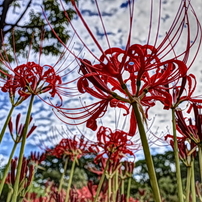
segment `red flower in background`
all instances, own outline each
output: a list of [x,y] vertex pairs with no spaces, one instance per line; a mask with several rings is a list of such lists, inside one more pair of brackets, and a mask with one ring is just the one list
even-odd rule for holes
[[[29,62],[26,64],[20,65],[13,69],[14,75],[7,75],[8,78],[2,89],[3,92],[10,92],[11,95],[14,95],[17,90],[18,94],[26,99],[28,97],[32,94],[36,95],[49,91],[49,92],[53,98],[58,92],[56,91],[56,87],[62,83],[62,81],[59,75],[57,75],[53,67],[49,66],[41,66],[33,62]],[[44,67],[48,67],[47,71]]]
[[57,73],[52,66],[47,65],[41,66],[40,65],[33,62],[28,62],[28,63],[21,65],[20,65],[16,67],[12,70],[13,74],[8,74],[4,72],[4,73],[7,78],[5,80],[5,84],[0,88],[4,92],[8,92],[11,98],[15,99],[15,96],[19,96],[21,101],[16,103],[20,104],[23,101],[27,99],[31,95],[39,95],[46,92],[49,92],[52,98],[56,96],[57,95],[60,99],[60,107],[62,104],[62,92],[60,89],[64,84],[62,81],[62,79]]
[[73,138],[65,138],[60,141],[53,149],[49,149],[45,150],[47,151],[49,155],[53,155],[57,157],[57,158],[61,158],[65,156],[69,157],[72,161],[76,158],[77,160],[86,154],[88,154],[91,152],[96,152],[96,147],[93,147],[92,149],[90,142],[86,140],[84,136],[81,136],[79,139],[75,134]]
[[164,105],[164,109],[177,108],[179,108],[179,105],[184,102],[186,101],[187,102],[190,104],[190,108],[187,110],[189,111],[191,110],[193,102],[202,103],[202,97],[200,96],[193,96],[194,93],[197,85],[196,78],[193,74],[188,74],[190,75],[186,75],[179,79],[178,82],[177,81],[173,87],[173,84],[165,86],[167,87],[167,92],[163,94],[162,95],[160,91],[158,95],[159,96],[161,97],[161,101]]
[[[10,61],[3,43],[2,53],[1,51],[0,56],[0,60],[3,69],[0,69],[1,86],[0,87],[2,92],[9,93],[10,100],[13,106],[17,106],[32,95],[38,96],[41,100],[55,108],[61,107],[63,103],[63,96],[72,96],[76,93],[73,88],[68,86],[70,83],[74,82],[74,78],[68,81],[67,80],[70,74],[73,70],[69,71],[69,64],[65,64],[61,62],[62,58],[67,59],[64,51],[54,65],[47,64],[43,65],[40,64],[41,56],[41,50],[44,48],[41,40],[39,51],[39,60],[36,62],[31,62],[28,55],[26,62],[20,64],[14,52],[14,62]],[[40,96],[45,93],[49,93],[48,99],[45,99]],[[52,99],[53,97],[57,104],[53,104]],[[13,44],[13,51],[15,51],[15,44]],[[42,30],[42,38],[44,33]],[[33,50],[29,50],[30,53]],[[15,38],[12,40],[15,41]]]
[[[84,120],[78,123],[88,122],[86,126],[94,130],[98,129],[96,119],[103,116],[114,98],[117,104],[116,107],[123,108],[128,112],[131,103],[136,102],[139,106],[143,117],[147,117],[147,111],[144,110],[145,106],[148,109],[155,105],[155,101],[161,101],[167,109],[170,102],[166,98],[172,99],[168,91],[170,89],[169,85],[176,86],[180,78],[186,77],[187,71],[194,61],[198,52],[201,42],[201,26],[189,0],[181,1],[173,22],[163,38],[159,40],[162,1],[159,1],[159,6],[157,23],[157,27],[155,31],[154,42],[151,42],[152,35],[153,13],[155,12],[153,2],[151,0],[151,8],[149,30],[146,44],[132,44],[132,32],[134,16],[135,0],[128,0],[129,18],[129,31],[126,44],[124,49],[117,47],[111,47],[99,6],[97,0],[94,1],[108,46],[108,50],[104,50],[78,8],[75,1],[73,0],[71,2],[90,37],[101,54],[99,58],[96,53],[91,51],[74,25],[70,22],[67,12],[65,15],[71,26],[75,34],[88,52],[94,57],[94,64],[84,58],[80,58],[72,51],[59,39],[60,41],[79,62],[81,76],[77,84],[80,93],[88,93],[101,101],[92,104],[86,105],[80,108],[76,108],[62,109],[57,110],[61,115],[69,119],[80,120]],[[196,26],[196,32],[193,33],[190,27],[190,14],[194,18]],[[180,52],[176,52],[175,48],[182,40],[185,48]],[[195,43],[196,45],[195,53],[192,58],[189,54]],[[134,116],[130,114],[131,118],[131,123],[135,124]],[[136,133],[133,130],[133,135]]]
[[182,135],[187,138],[188,138],[196,144],[196,145],[201,144],[202,140],[202,119],[201,106],[195,103],[193,103],[192,106],[193,106],[194,116],[195,120],[193,121],[190,117],[189,119],[184,117],[182,111],[176,111],[176,117],[177,129],[180,133]]
[[[15,136],[14,133],[14,128],[12,120],[12,116],[10,119],[8,125],[9,131],[11,135],[13,140],[17,143],[18,141],[18,143],[22,140],[23,132],[23,131],[25,127],[25,125],[21,123],[20,125],[20,122],[21,114],[19,113],[16,118],[15,127]],[[32,126],[28,132],[27,133],[26,137],[28,138],[34,131],[37,127],[38,126],[33,125]],[[32,116],[29,122],[29,124],[30,124],[32,120]]]
[[[177,137],[177,141],[178,147],[179,157],[186,166],[191,166],[192,157],[193,158],[197,157],[196,156],[196,144],[188,138],[184,136],[180,137]],[[171,135],[167,135],[165,138],[166,141],[169,141],[169,143],[174,149],[174,143],[173,136]]]
[[96,145],[101,148],[100,154],[97,155],[95,159],[95,161],[96,161],[102,157],[103,155],[107,155],[107,159],[108,158],[114,162],[121,160],[124,157],[128,154],[134,156],[134,154],[131,150],[131,147],[135,145],[134,144],[128,137],[129,137],[128,133],[125,132],[120,130],[117,130],[114,132],[109,128],[101,126],[97,133],[97,141]]
[[[26,159],[24,156],[23,160],[23,164],[20,175],[20,184],[21,188],[26,189],[28,189],[31,184],[30,184],[32,181],[33,176],[34,178],[34,165],[30,163],[31,161],[31,159]],[[16,171],[18,162],[18,158],[14,158],[16,159],[12,159],[11,164],[11,170],[7,177],[6,183],[12,185],[14,185],[16,176]]]

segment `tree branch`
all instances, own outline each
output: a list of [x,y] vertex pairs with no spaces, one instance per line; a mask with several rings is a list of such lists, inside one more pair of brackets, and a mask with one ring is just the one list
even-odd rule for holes
[[18,26],[18,24],[25,14],[30,6],[30,5],[32,1],[33,0],[29,0],[29,2],[26,7],[25,9],[18,19],[15,23],[16,24],[11,25],[11,28],[7,29],[9,30],[3,31],[4,33],[4,35],[9,32],[16,26]]
[[6,16],[10,5],[14,0],[4,0],[2,6],[3,8],[1,16],[0,25],[0,29],[3,30],[5,23]]
[[1,17],[0,22],[0,51],[1,49],[3,40],[2,39],[4,38],[5,32],[4,34],[3,29],[5,25],[5,21],[8,10],[10,5],[14,0],[4,0],[2,6],[3,7],[1,16],[0,17]]
[[15,27],[24,28],[40,28],[48,25],[49,24],[37,25],[19,25],[7,23],[5,25],[14,27],[13,26]]

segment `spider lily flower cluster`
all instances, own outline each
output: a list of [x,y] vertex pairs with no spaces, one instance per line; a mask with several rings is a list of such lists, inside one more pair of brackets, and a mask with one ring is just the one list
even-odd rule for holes
[[[101,100],[97,102],[89,105],[85,105],[82,112],[77,112],[83,108],[68,109],[68,112],[62,109],[58,110],[61,115],[69,119],[82,120],[80,123],[86,122],[86,126],[93,130],[97,130],[97,119],[103,117],[109,107],[123,108],[125,112],[124,116],[130,115],[129,134],[133,137],[136,133],[136,129],[138,128],[142,145],[146,160],[150,179],[155,201],[162,201],[160,194],[157,181],[144,126],[144,123],[148,117],[148,110],[152,107],[159,101],[163,104],[164,109],[172,109],[173,121],[175,114],[175,109],[184,101],[192,102],[197,100],[192,97],[195,87],[195,76],[187,73],[193,63],[199,50],[201,42],[201,26],[197,17],[191,5],[190,1],[181,1],[180,5],[173,22],[165,34],[165,37],[159,40],[159,36],[161,11],[162,2],[159,0],[159,14],[157,24],[156,36],[151,44],[152,22],[154,3],[155,2],[151,1],[150,29],[147,37],[146,44],[133,44],[131,39],[133,34],[133,20],[135,1],[131,0],[127,0],[129,12],[129,29],[125,49],[117,47],[111,47],[103,19],[99,7],[99,3],[95,0],[95,3],[104,33],[108,45],[108,49],[104,50],[96,38],[74,0],[72,0],[72,4],[90,37],[101,53],[100,56],[90,51],[74,25],[70,23],[75,34],[88,52],[94,57],[93,62],[86,58],[77,57],[71,50],[67,49],[78,61],[80,69],[81,77],[78,81],[77,86],[80,93],[87,93]],[[183,201],[182,185],[181,185],[179,161],[177,154],[177,140],[175,128],[175,122],[173,122],[174,142],[174,146],[177,171],[179,197],[179,201]],[[185,48],[180,52],[176,53],[176,48],[181,40],[186,43]],[[190,27],[190,14],[193,18],[196,25],[196,32],[193,33]],[[196,52],[192,58],[190,54],[191,50]],[[188,91],[183,91],[186,85],[188,86]],[[198,44],[194,50],[193,44]],[[69,20],[67,13],[66,16],[67,20]],[[197,101],[202,102],[199,98]]]
[[54,69],[50,65],[49,69],[44,72],[43,72],[45,68],[33,62],[29,62],[26,64],[20,65],[13,69],[15,75],[7,75],[6,74],[7,78],[6,82],[2,88],[3,93],[4,92],[9,92],[12,98],[17,90],[18,95],[24,98],[24,100],[28,98],[30,95],[34,94],[36,95],[41,94],[45,92],[50,91],[51,97],[54,97],[56,93],[58,94],[56,90],[57,85],[61,84],[62,82],[60,76],[55,73]]
[[[78,110],[82,110],[82,108],[65,110],[58,110],[64,117],[76,120],[84,120],[79,123],[86,122],[86,126],[93,130],[97,130],[97,119],[103,117],[109,107],[123,108],[125,111],[124,115],[130,115],[131,125],[134,124],[134,117],[131,113],[130,107],[132,103],[137,103],[144,118],[147,118],[147,111],[156,104],[156,101],[161,101],[165,108],[170,108],[171,95],[168,91],[175,88],[182,77],[185,77],[184,80],[190,80],[190,76],[186,76],[189,68],[193,62],[198,51],[200,43],[201,31],[199,22],[194,12],[192,14],[195,19],[196,27],[196,32],[192,33],[189,23],[189,17],[187,10],[193,10],[190,1],[181,1],[178,11],[172,24],[166,33],[164,38],[160,40],[158,37],[160,26],[161,11],[159,11],[159,18],[154,43],[150,45],[153,20],[150,21],[150,28],[146,45],[138,44],[131,44],[133,33],[132,29],[133,25],[133,18],[135,3],[133,0],[128,1],[128,5],[130,16],[129,20],[130,26],[124,50],[118,47],[111,47],[104,25],[97,1],[95,1],[102,24],[105,35],[109,48],[105,51],[101,46],[85,20],[82,14],[79,10],[74,0],[71,1],[86,30],[102,55],[98,56],[91,52],[74,26],[72,25],[73,30],[86,50],[90,52],[94,58],[92,62],[85,58],[79,58],[69,50],[77,59],[79,63],[81,76],[77,84],[78,89],[80,93],[88,93],[100,101],[83,107],[83,111],[79,113],[73,111]],[[175,47],[182,41],[186,44],[186,48],[176,55],[175,51]],[[199,44],[195,48],[196,54],[192,58],[189,54],[195,42]],[[151,15],[156,11],[153,10],[153,2],[151,2]],[[135,134],[136,130],[133,130],[131,136]],[[159,1],[159,8],[163,2]],[[67,21],[69,19],[66,13]],[[183,28],[186,23],[187,27]]]
[[[116,201],[121,201],[130,198],[129,194],[125,195],[123,187],[120,191],[118,184],[124,184],[124,179],[128,179],[132,177],[134,166],[134,162],[122,161],[129,155],[135,156],[132,151],[134,144],[128,139],[128,135],[123,131],[119,131],[119,130],[112,132],[111,129],[104,127],[100,127],[97,133],[97,139],[96,143],[86,140],[83,136],[79,138],[75,136],[72,138],[65,138],[60,141],[54,148],[50,149],[46,149],[48,155],[52,155],[65,160],[64,168],[64,172],[66,172],[68,160],[72,162],[70,176],[67,189],[66,194],[64,201],[70,201],[82,199],[85,196],[88,200],[93,201],[111,200]],[[95,173],[101,177],[99,185],[95,185],[90,182],[88,184],[88,189],[86,186],[87,192],[83,195],[79,195],[83,190],[75,190],[76,195],[72,194],[73,189],[69,189],[71,188],[73,173],[75,169],[75,162],[78,166],[80,157],[85,156],[86,155],[95,156],[93,162],[87,166],[89,171]],[[59,195],[64,182],[63,176],[61,179],[59,189]],[[111,185],[116,179],[117,183],[112,190]],[[107,192],[107,188],[112,191]],[[97,169],[93,167],[96,165]]]
[[[171,135],[167,135],[165,138],[170,144],[173,147],[174,151],[176,150],[181,160],[186,167],[187,171],[186,191],[185,193],[187,202],[189,201],[191,196],[195,200],[196,196],[198,196],[201,200],[201,191],[199,191],[201,186],[201,183],[197,182],[195,184],[195,173],[194,162],[197,156],[198,157],[199,165],[200,178],[202,179],[202,166],[201,157],[202,159],[201,138],[201,105],[193,102],[192,106],[193,106],[189,112],[193,111],[194,115],[194,120],[191,118],[186,117],[184,112],[178,110],[176,113],[175,121],[177,128],[176,126],[178,133],[179,131],[179,136],[176,137]],[[176,148],[174,144],[177,144],[177,148]]]
[[[41,65],[34,62],[28,62],[24,64],[18,65],[18,61],[16,60],[17,67],[13,68],[7,57],[0,55],[0,60],[3,65],[5,69],[0,70],[1,76],[2,74],[1,80],[2,82],[0,88],[3,93],[8,93],[10,100],[11,104],[11,108],[7,118],[0,135],[0,141],[1,143],[7,125],[12,114],[15,108],[20,105],[29,98],[34,100],[36,96],[46,103],[52,107],[56,108],[60,108],[63,104],[63,97],[72,95],[75,93],[71,87],[68,87],[69,82],[64,82],[64,78],[68,76],[66,72],[67,65],[64,69],[61,65],[57,70],[55,66],[47,65]],[[47,94],[48,92],[51,98],[45,99],[41,94]],[[57,101],[53,102],[53,97]]]
[[[188,71],[194,63],[201,44],[202,34],[201,26],[190,0],[180,0],[179,7],[169,29],[165,32],[164,37],[160,36],[161,23],[162,1],[150,1],[149,27],[145,43],[141,44],[133,42],[135,11],[135,0],[127,0],[127,7],[129,15],[129,27],[124,48],[113,47],[110,42],[100,8],[98,0],[93,0],[108,47],[104,49],[99,42],[78,6],[75,0],[71,0],[72,5],[81,21],[86,32],[92,40],[99,52],[92,52],[77,29],[76,25],[72,24],[67,13],[64,14],[74,33],[87,53],[82,58],[80,49],[78,54],[63,43],[54,30],[52,31],[77,63],[79,77],[73,81],[63,82],[63,76],[59,74],[65,70],[48,65],[42,66],[33,62],[29,62],[12,68],[6,59],[1,55],[1,60],[7,71],[0,70],[3,83],[1,87],[2,92],[9,94],[12,106],[2,130],[0,137],[1,142],[7,126],[13,138],[12,113],[15,107],[22,104],[26,100],[30,100],[24,124],[19,125],[20,114],[16,119],[16,129],[18,134],[5,171],[0,188],[1,193],[5,181],[11,182],[11,198],[6,199],[15,202],[21,200],[69,202],[76,201],[110,201],[115,202],[128,201],[139,201],[130,197],[130,188],[135,164],[124,160],[129,155],[134,157],[134,152],[140,149],[140,145],[133,141],[133,137],[139,133],[142,148],[145,156],[154,202],[162,202],[163,198],[160,192],[146,132],[147,122],[149,118],[149,111],[159,102],[163,105],[162,109],[171,110],[172,114],[173,134],[166,136],[174,150],[175,158],[178,198],[178,202],[184,202],[184,194],[187,202],[191,199],[196,198],[193,169],[193,160],[198,152],[202,160],[201,137],[201,116],[198,109],[202,99],[193,95],[197,84],[195,76]],[[74,125],[86,123],[86,127],[97,132],[97,141],[93,143],[83,137],[64,138],[53,148],[46,149],[47,155],[53,156],[65,162],[59,185],[53,183],[47,184],[49,197],[38,197],[28,190],[33,178],[34,164],[28,165],[30,161],[24,158],[26,139],[35,130],[36,126],[28,130],[31,119],[31,114],[35,96],[55,108],[55,113],[64,123],[71,124],[70,119],[74,121]],[[98,184],[89,181],[85,187],[86,193],[85,197],[81,196],[82,189],[72,189],[74,171],[79,162],[86,155],[94,155],[94,166],[88,165],[87,168],[98,175],[99,180]],[[121,130],[117,128],[114,131],[107,126],[99,126],[98,120],[103,117],[110,108],[119,108],[123,112],[122,117],[128,117],[128,128]],[[77,80],[77,94],[87,94],[99,101],[89,104],[84,104],[80,107],[64,106],[63,96],[73,96],[71,89],[67,87],[69,83],[73,83]],[[190,104],[187,112],[194,110],[196,125],[192,123],[191,118],[188,126],[180,110],[181,104],[186,101]],[[186,190],[186,194],[183,193],[180,171],[179,155],[187,167],[188,171]],[[36,167],[46,157],[32,154],[30,159],[35,159]],[[18,143],[21,143],[19,156],[18,160],[12,160],[15,149]],[[153,28],[155,9],[158,3],[157,26]],[[68,186],[65,185],[65,175],[69,165],[70,171],[68,178]],[[49,93],[52,98],[47,101],[40,96],[45,93]],[[56,100],[58,96],[60,104],[53,104],[52,99]],[[179,52],[180,41],[185,45]],[[195,30],[191,29],[191,23],[195,23]],[[22,182],[26,184],[25,190],[22,190]],[[200,161],[201,173],[202,177],[202,162]],[[11,165],[11,174],[7,175]],[[177,131],[184,136],[178,136]],[[128,186],[126,191],[125,187],[126,181]]]
[[[54,107],[60,107],[62,104],[62,95],[67,95],[70,91],[65,93],[65,89],[68,89],[67,83],[62,82],[62,76],[59,75],[53,66],[49,65],[44,65],[42,66],[33,62],[28,62],[25,64],[19,65],[13,69],[10,67],[9,61],[5,61],[5,58],[1,58],[1,61],[7,68],[11,72],[10,74],[0,69],[2,75],[6,76],[4,85],[1,88],[2,92],[8,92],[11,99],[11,103],[16,106],[20,104],[32,95],[36,95],[40,97],[39,95],[44,93],[49,92],[52,98],[58,96],[60,100],[60,104],[55,106],[50,102],[49,104]],[[17,102],[14,100],[17,99]]]
[[[26,144],[26,139],[33,133],[36,128],[35,124],[29,131],[29,125],[32,119],[31,115],[34,102],[34,98],[38,97],[45,103],[52,107],[59,108],[63,105],[63,95],[68,96],[74,92],[68,86],[68,82],[64,82],[64,79],[68,77],[68,73],[66,72],[67,66],[60,66],[57,70],[55,66],[47,65],[40,65],[40,59],[38,63],[28,61],[20,66],[16,58],[16,62],[17,66],[12,69],[12,64],[7,56],[5,51],[2,50],[0,57],[0,61],[4,66],[4,68],[0,70],[1,76],[1,83],[0,88],[3,93],[7,94],[10,99],[11,106],[4,124],[2,124],[2,129],[0,135],[0,141],[1,143],[8,126],[12,138],[14,142],[14,144],[11,150],[10,156],[3,175],[0,187],[0,193],[2,192],[3,186],[12,161],[13,156],[16,151],[17,146],[19,145],[20,151],[18,157],[18,161],[16,169],[16,175],[12,189],[13,193],[10,200],[14,201],[18,201],[20,196],[21,185],[21,178],[24,159],[24,155]],[[13,113],[16,107],[23,104],[28,106],[27,107],[25,122],[24,124],[20,123],[20,118],[21,114],[18,114],[16,120],[16,136],[14,136],[13,131],[13,126],[12,119]],[[48,92],[51,98],[46,99],[40,94],[47,94]],[[55,63],[59,65],[59,62]],[[27,105],[26,101],[29,103]]]

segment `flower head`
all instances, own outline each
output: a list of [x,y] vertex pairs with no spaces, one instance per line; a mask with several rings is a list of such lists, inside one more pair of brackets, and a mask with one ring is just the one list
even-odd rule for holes
[[[23,164],[20,175],[20,184],[21,188],[28,189],[33,179],[34,173],[34,165],[32,164],[30,164],[30,159],[26,159],[24,156],[23,160]],[[11,160],[11,172],[8,174],[7,179],[7,183],[10,184],[14,185],[16,176],[16,172],[18,161],[17,157]]]
[[7,75],[8,77],[6,82],[2,88],[3,93],[4,92],[10,92],[11,95],[14,95],[17,90],[18,94],[26,99],[28,97],[32,94],[36,95],[49,91],[49,92],[53,98],[58,93],[56,90],[58,84],[59,86],[62,82],[61,77],[57,75],[53,67],[49,66],[47,70],[45,70],[45,66],[41,66],[33,62],[29,62],[26,64],[20,65],[13,69],[14,75]]
[[[184,136],[182,137],[177,137],[177,141],[178,147],[179,157],[186,166],[191,166],[191,162],[196,156],[196,144],[188,138]],[[174,149],[174,143],[173,136],[171,135],[167,135],[165,138],[165,140],[169,141],[169,143]]]
[[128,154],[134,156],[134,154],[131,150],[131,146],[135,146],[134,145],[131,140],[129,140],[128,132],[127,134],[126,132],[119,130],[113,131],[109,128],[101,126],[97,133],[97,141],[96,145],[101,148],[102,148],[99,155],[96,156],[95,161],[96,161],[101,158],[104,154],[114,162],[119,161]]
[[195,103],[192,104],[193,107],[195,122],[190,118],[184,118],[182,111],[176,111],[176,116],[177,128],[181,135],[185,136],[185,137],[190,139],[192,141],[197,145],[200,145],[202,142],[202,121],[201,106]]
[[184,102],[188,102],[190,104],[190,108],[187,110],[189,111],[191,110],[193,102],[202,103],[202,101],[201,96],[193,96],[196,88],[197,83],[195,75],[191,74],[188,74],[179,79],[175,84],[171,83],[170,85],[167,85],[167,92],[164,92],[162,95],[160,91],[159,93],[159,97],[161,97],[160,101],[163,103],[165,109],[173,108],[177,110],[178,109],[180,108],[180,104]]
[[[44,47],[41,40],[39,51],[39,60],[34,62],[27,55],[27,61],[21,62],[23,59],[18,60],[15,54],[15,44],[13,44],[13,52],[15,60],[10,61],[6,49],[3,45],[2,51],[0,55],[0,62],[2,63],[3,69],[0,69],[0,75],[1,83],[0,88],[2,92],[9,94],[10,99],[13,106],[17,106],[21,104],[25,100],[32,96],[30,95],[38,96],[42,100],[53,107],[58,108],[62,106],[63,102],[63,96],[69,96],[71,93],[71,97],[74,93],[72,88],[67,86],[75,79],[72,79],[67,82],[67,76],[69,79],[69,69],[67,72],[68,64],[63,65],[66,58],[65,52],[61,53],[61,56],[53,66],[52,61],[48,64],[41,65],[41,52]],[[49,92],[48,99],[44,99],[41,95]],[[57,103],[55,104],[52,103],[53,97]],[[29,52],[32,53],[31,47]]]
[[73,162],[74,159],[78,159],[80,158],[86,154],[90,153],[88,152],[93,152],[93,149],[91,149],[91,145],[89,145],[89,141],[86,141],[84,137],[85,136],[81,136],[80,140],[79,138],[78,140],[76,135],[75,134],[73,138],[65,138],[60,141],[53,149],[47,149],[47,151],[49,155],[53,155],[57,157],[58,158],[64,157],[65,156],[69,157]]
[[[73,31],[85,49],[91,56],[92,60],[87,59],[88,55],[83,58],[79,57],[67,47],[67,49],[79,62],[81,76],[77,84],[80,93],[87,93],[101,100],[93,104],[90,104],[81,108],[68,109],[69,111],[62,109],[58,112],[67,118],[78,119],[85,119],[82,123],[86,121],[88,127],[94,130],[97,129],[96,119],[102,117],[110,105],[112,100],[116,100],[117,107],[124,108],[128,111],[132,103],[137,102],[144,118],[148,116],[146,110],[155,105],[155,101],[161,101],[167,109],[169,104],[166,100],[166,96],[170,98],[168,91],[170,83],[174,88],[182,77],[186,77],[187,71],[193,63],[198,52],[201,42],[201,27],[198,19],[189,0],[181,1],[179,7],[171,25],[164,37],[160,37],[162,1],[157,1],[158,7],[155,7],[153,1],[151,1],[149,29],[145,44],[141,44],[133,43],[133,28],[135,0],[128,0],[127,5],[129,16],[129,29],[126,42],[124,48],[116,47],[112,47],[110,43],[110,36],[105,27],[105,22],[97,0],[94,1],[103,32],[103,38],[105,38],[108,48],[104,49],[98,40],[91,27],[86,20],[84,15],[77,6],[76,2],[72,0],[72,4],[76,11],[86,31],[96,47],[100,54],[91,50],[82,38],[82,35],[70,21],[69,16],[65,13],[67,19],[72,27]],[[192,32],[190,22],[190,18],[195,19],[191,22],[195,23],[196,32]],[[158,10],[156,19],[157,25],[155,29],[152,26],[155,20],[155,9]],[[184,42],[183,50],[178,51],[179,42]],[[189,55],[193,47],[195,48],[194,56]],[[80,110],[80,112],[74,112],[74,110]],[[64,46],[66,45],[58,38]],[[155,32],[155,37],[151,34]],[[93,124],[89,124],[93,120]]]
[[[15,127],[16,133],[14,137],[14,135],[12,117],[10,119],[8,125],[9,131],[14,141],[14,142],[19,143],[22,139],[23,133],[24,127],[25,129],[25,124],[20,123],[21,114],[19,113],[16,118],[16,122]],[[32,126],[26,135],[27,138],[32,134],[37,127],[38,126],[33,125]],[[32,116],[29,122],[29,124],[30,124],[32,120]]]

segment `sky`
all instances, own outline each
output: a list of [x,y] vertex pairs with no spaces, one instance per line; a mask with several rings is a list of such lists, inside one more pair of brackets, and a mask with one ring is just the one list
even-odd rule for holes
[[[44,103],[39,99],[35,99],[32,115],[33,117],[33,123],[38,126],[36,130],[31,137],[27,140],[26,155],[29,155],[30,151],[41,151],[41,147],[49,146],[57,143],[62,138],[67,136],[67,134],[80,134],[81,132],[90,139],[95,140],[95,134],[86,129],[84,125],[78,126],[68,126],[60,121],[54,114],[51,107]],[[126,44],[128,34],[129,22],[128,5],[126,0],[99,0],[99,6],[102,17],[111,46],[124,48]],[[134,17],[132,36],[132,43],[146,44],[149,28],[150,10],[150,1],[146,0],[136,0],[135,4]],[[162,106],[157,104],[150,112],[148,135],[153,141],[159,138],[163,138],[162,136],[171,132],[170,111],[162,111]],[[78,5],[81,12],[92,31],[101,45],[103,49],[108,48],[104,34],[96,8],[95,4],[93,0],[80,0]],[[176,13],[180,0],[162,0],[161,19],[161,23],[159,35],[159,40],[164,36],[170,25]],[[77,16],[71,21],[78,34],[93,53],[99,56],[100,52]],[[198,81],[196,95],[202,94],[202,88],[201,65],[202,59],[200,50],[199,55],[190,69],[190,73],[194,73],[197,77]],[[113,109],[105,116],[99,122],[100,125],[105,124],[113,128],[117,128],[117,122],[118,118],[123,113]],[[10,106],[8,97],[1,93],[0,100],[0,121],[3,123]],[[12,140],[7,132],[0,148],[0,159],[8,155],[12,144]],[[157,26],[158,8],[158,0],[153,3],[154,5],[151,38],[151,43],[155,38]],[[83,46],[78,37],[74,36],[70,45],[75,53],[79,53]],[[77,97],[72,98],[64,98],[64,105],[69,107],[81,105],[81,99]],[[161,152],[171,148],[164,145],[168,143],[155,142],[152,146],[152,153]],[[192,0],[193,7],[194,7],[199,19],[202,21],[202,0]],[[25,115],[27,108],[27,103],[16,108],[14,115],[21,113]],[[41,63],[46,64],[54,64],[57,59],[50,57],[42,57]],[[82,102],[91,103],[95,101],[93,98],[87,95],[82,95]],[[71,63],[73,57],[69,56],[64,65],[71,64],[69,69],[73,68],[78,64],[74,63]],[[89,59],[93,59],[90,53],[84,48],[81,53],[82,56]],[[184,43],[183,39],[179,41],[176,51],[182,51]],[[193,18],[190,19],[191,28],[194,34],[195,28]],[[67,78],[71,79],[76,77],[77,71],[76,71]],[[137,159],[142,157],[142,153],[136,153]],[[124,124],[119,121],[119,127],[122,127]],[[139,140],[138,133],[135,138]],[[35,60],[36,56],[33,56],[33,60]]]

